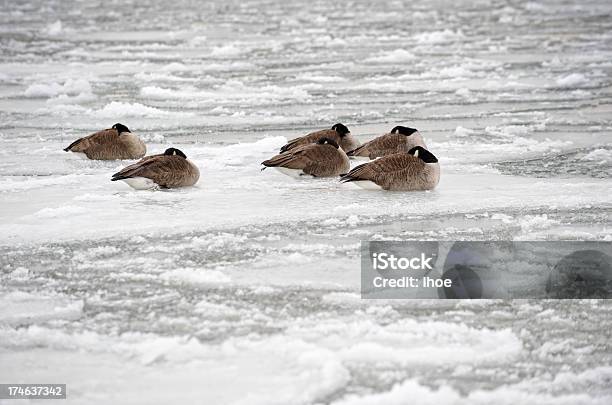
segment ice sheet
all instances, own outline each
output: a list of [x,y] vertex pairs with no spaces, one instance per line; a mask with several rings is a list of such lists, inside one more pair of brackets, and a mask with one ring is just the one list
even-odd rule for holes
[[[53,0],[5,3],[0,13],[0,382],[67,383],[69,404],[145,403],[278,404],[389,404],[410,402],[417,404],[598,404],[611,403],[610,305],[605,301],[514,301],[442,302],[428,300],[367,302],[359,298],[359,248],[361,240],[612,240],[611,134],[612,6],[608,0],[580,2],[481,2],[395,1],[391,2],[221,1],[77,2]],[[361,190],[333,179],[295,180],[272,170],[260,171],[260,162],[276,153],[288,139],[342,122],[363,142],[400,124],[418,128],[443,168],[440,186],[432,192],[390,193]],[[201,179],[195,188],[139,193],[109,177],[131,161],[87,161],[62,151],[72,140],[121,121],[146,141],[151,154],[175,145],[200,167]]]

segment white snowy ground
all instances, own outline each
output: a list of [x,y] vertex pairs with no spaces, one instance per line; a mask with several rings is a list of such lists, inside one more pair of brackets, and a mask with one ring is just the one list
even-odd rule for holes
[[[69,404],[145,403],[266,404],[595,404],[612,402],[611,305],[606,301],[363,301],[358,297],[360,240],[612,240],[612,141],[612,6],[609,1],[567,2],[423,2],[224,1],[200,3],[158,0],[149,3],[68,1],[9,2],[0,8],[0,382],[67,383]],[[398,124],[418,127],[442,165],[442,180],[436,191],[421,193],[366,192],[330,179],[294,180],[259,166],[288,139],[342,121],[364,142]],[[151,154],[175,145],[201,168],[202,178],[195,188],[158,192],[135,192],[109,176],[128,163],[83,161],[62,151],[74,138],[122,122],[146,139]]]

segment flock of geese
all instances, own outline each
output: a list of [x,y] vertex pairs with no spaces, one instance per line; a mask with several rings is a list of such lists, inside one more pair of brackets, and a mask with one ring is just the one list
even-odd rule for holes
[[[328,129],[317,131],[292,140],[282,147],[279,154],[263,162],[264,168],[271,167],[293,177],[329,177],[340,176],[340,182],[349,182],[366,189],[377,189],[403,191],[432,190],[438,184],[440,175],[438,159],[428,150],[418,129],[396,126],[389,132],[361,145],[345,125],[338,123]],[[146,145],[140,138],[132,133],[127,126],[118,123],[109,128],[79,139],[70,144],[64,151],[81,154],[92,160],[141,159],[112,175],[111,181],[121,180],[136,189],[173,188],[191,186],[198,181],[200,174],[196,165],[189,161],[183,152],[175,148],[168,148],[161,154],[146,156]],[[369,161],[350,170],[350,159],[365,160]]]

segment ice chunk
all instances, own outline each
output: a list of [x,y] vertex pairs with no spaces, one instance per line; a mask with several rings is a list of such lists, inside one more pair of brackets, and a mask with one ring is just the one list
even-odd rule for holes
[[560,87],[570,88],[579,87],[588,83],[588,79],[582,74],[578,73],[571,73],[571,74],[558,78],[556,82]]

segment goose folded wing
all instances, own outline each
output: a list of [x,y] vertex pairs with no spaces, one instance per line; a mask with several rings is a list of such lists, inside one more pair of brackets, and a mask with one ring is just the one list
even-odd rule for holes
[[316,142],[321,138],[326,137],[339,141],[336,130],[325,129],[308,134],[291,140],[285,145],[281,149],[281,153],[286,152],[299,146],[308,144]]
[[341,180],[345,182],[365,180],[375,181],[382,178],[390,178],[405,175],[406,172],[415,158],[405,153],[398,153],[396,154],[388,155],[379,159],[360,165],[351,170],[350,172],[343,176]]
[[294,169],[303,169],[308,162],[308,157],[304,154],[307,144],[306,146],[302,146],[284,153],[279,154],[261,163],[265,166],[270,167],[282,167]]
[[127,178],[140,177],[146,177],[151,178],[150,175],[155,174],[164,169],[165,165],[161,156],[151,156],[145,158],[138,162],[131,165],[127,166],[117,173],[113,174],[112,179],[113,181]]
[[341,164],[341,158],[338,153],[338,151],[334,146],[328,145],[311,144],[301,152],[301,161],[304,165],[303,169],[304,173],[316,176],[320,175],[329,171],[330,167]]
[[97,144],[101,145],[110,142],[114,142],[117,134],[116,130],[112,129],[104,129],[106,130],[99,131],[93,134],[80,138],[73,142],[67,147],[63,150],[66,151],[81,152]]

